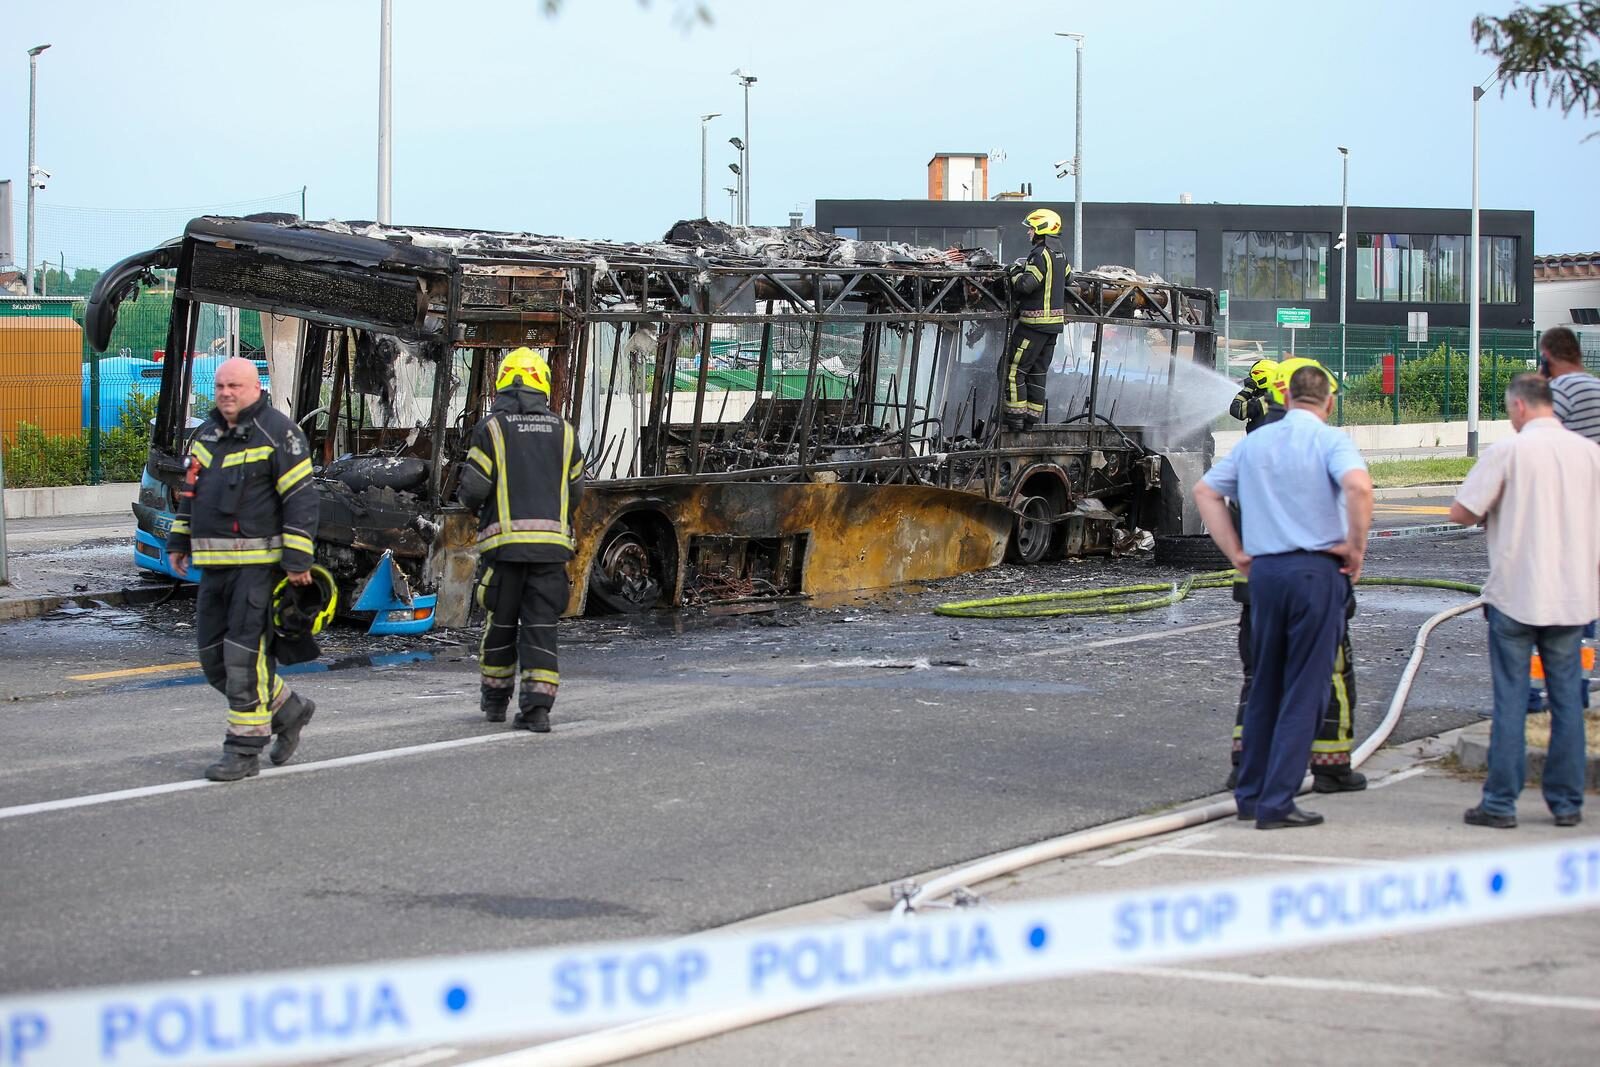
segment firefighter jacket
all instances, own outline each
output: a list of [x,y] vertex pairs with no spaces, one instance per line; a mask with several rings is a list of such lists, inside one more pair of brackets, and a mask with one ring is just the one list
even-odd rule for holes
[[581,492],[584,461],[576,449],[573,428],[550,410],[544,394],[520,385],[499,391],[490,414],[473,429],[458,489],[459,500],[479,511],[478,549],[485,559],[513,562],[564,562],[572,558],[575,546],[570,517]]
[[1018,321],[1021,325],[1041,332],[1058,334],[1062,332],[1064,321],[1063,309],[1066,283],[1072,269],[1065,261],[1059,240],[1053,237],[1035,238],[1027,258],[1012,275],[1012,291],[1018,300]]
[[1246,424],[1246,433],[1251,432],[1281,418],[1285,412],[1283,406],[1275,401],[1269,390],[1250,382],[1238,391],[1229,408],[1230,415]]
[[211,567],[277,563],[288,572],[301,572],[311,567],[320,509],[306,437],[290,418],[272,408],[266,395],[239,413],[237,424],[230,428],[220,412],[214,410],[194,435],[188,455],[188,470],[167,545],[169,553],[188,553],[194,566]]

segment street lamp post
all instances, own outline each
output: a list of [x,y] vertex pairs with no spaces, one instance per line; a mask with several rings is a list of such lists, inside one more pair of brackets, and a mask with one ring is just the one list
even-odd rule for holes
[[383,226],[391,223],[392,166],[392,73],[391,69],[392,47],[392,15],[391,0],[381,0],[380,23],[380,61],[377,220]]
[[1479,101],[1486,91],[1485,86],[1480,84],[1472,89],[1471,208],[1470,216],[1469,343],[1467,414],[1468,418],[1466,450],[1468,457],[1476,457],[1478,453],[1480,390],[1480,269],[1479,160]]
[[724,191],[728,193],[730,198],[729,221],[731,225],[737,225],[737,199],[738,191],[737,187],[724,187]]
[[1339,420],[1343,425],[1342,411],[1347,371],[1346,315],[1348,282],[1348,261],[1351,245],[1351,238],[1348,222],[1348,166],[1349,148],[1339,145],[1338,150],[1341,155],[1341,229],[1339,241],[1340,261],[1340,291],[1339,316],[1341,357],[1340,361]]
[[744,194],[743,169],[745,143],[739,136],[729,137],[729,144],[733,146],[739,154],[738,158],[739,162],[729,164],[729,169],[736,177],[736,200],[734,217],[729,221],[735,225],[743,225],[744,211]]
[[[52,46],[44,44],[29,49],[30,68],[27,177],[27,212],[26,289],[28,297],[36,295],[34,280],[34,264],[36,237],[35,212],[36,189],[40,187],[39,180],[40,171],[36,164],[35,148],[36,142],[36,90],[37,56]],[[0,569],[0,578],[4,570]]]
[[744,135],[741,147],[740,172],[740,223],[746,226],[750,225],[750,152],[749,96],[750,88],[758,79],[741,67],[730,73],[742,84],[744,95]]
[[1479,436],[1480,374],[1480,279],[1481,270],[1479,189],[1479,101],[1494,84],[1507,74],[1539,74],[1543,68],[1524,69],[1497,69],[1488,79],[1472,88],[1472,135],[1470,236],[1469,337],[1467,456],[1472,458],[1478,455]]
[[1055,35],[1073,39],[1076,44],[1075,64],[1076,74],[1074,177],[1074,229],[1073,268],[1083,270],[1083,165],[1083,72],[1084,34],[1059,32]]
[[707,193],[707,128],[710,120],[720,116],[720,112],[701,115],[701,177],[700,200],[700,218],[708,218]]

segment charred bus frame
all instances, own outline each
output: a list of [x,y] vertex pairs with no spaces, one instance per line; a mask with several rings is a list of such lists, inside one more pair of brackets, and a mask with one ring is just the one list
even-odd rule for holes
[[[1215,299],[1211,291],[1116,275],[1077,275],[1068,289],[1067,322],[1093,326],[1082,411],[1022,433],[998,431],[987,397],[1012,314],[1002,268],[980,257],[955,262],[935,251],[848,241],[807,230],[742,230],[682,222],[661,242],[635,245],[468,231],[301,222],[288,216],[194,219],[183,238],[118,264],[96,287],[85,324],[97,350],[108,344],[118,305],[161,269],[174,270],[174,294],[161,396],[137,513],[140,565],[163,571],[165,534],[184,453],[200,304],[228,305],[301,320],[286,407],[311,435],[324,515],[318,550],[381,631],[466,621],[475,518],[450,502],[468,430],[489,406],[498,355],[521,344],[549,352],[556,408],[577,425],[593,481],[574,519],[579,542],[571,610],[814,594],[933,578],[994,565],[1007,553],[1024,561],[1107,549],[1132,525],[1181,532],[1180,476],[1205,466],[1206,442],[1179,442],[1195,458],[1177,466],[1100,410],[1101,358],[1110,328],[1159,332],[1170,356],[1211,364]],[[374,372],[393,381],[397,356],[433,370],[424,425],[368,426]],[[755,358],[750,388],[711,389],[718,347]],[[837,353],[853,351],[852,366],[829,369]],[[787,372],[777,364],[779,346],[795,356]]]

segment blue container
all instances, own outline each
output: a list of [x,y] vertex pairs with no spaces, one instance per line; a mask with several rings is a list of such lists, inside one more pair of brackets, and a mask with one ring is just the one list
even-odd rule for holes
[[[130,395],[135,392],[147,399],[156,397],[160,390],[163,363],[136,357],[116,356],[99,359],[100,395],[100,427],[103,432],[119,426],[123,413],[127,409]],[[203,399],[195,407],[196,416],[204,417],[211,410],[216,370],[226,357],[209,355],[195,357],[192,372],[192,386],[194,393]],[[82,424],[86,429],[91,423],[91,380],[89,368],[85,367],[82,389]],[[265,361],[256,361],[264,390],[268,385]]]

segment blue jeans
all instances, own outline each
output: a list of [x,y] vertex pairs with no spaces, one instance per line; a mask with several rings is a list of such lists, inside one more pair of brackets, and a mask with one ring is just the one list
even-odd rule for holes
[[1304,778],[1318,724],[1328,701],[1328,687],[1344,625],[1344,609],[1351,589],[1338,560],[1321,553],[1297,552],[1258,556],[1251,565],[1251,649],[1254,671],[1242,726],[1242,747],[1235,795],[1240,813],[1264,821],[1280,819],[1295,809],[1294,798]]
[[1536,646],[1542,659],[1551,709],[1551,737],[1542,780],[1542,792],[1549,810],[1556,815],[1581,811],[1586,760],[1586,744],[1581,695],[1582,674],[1580,652],[1584,626],[1528,626],[1490,606],[1485,609],[1490,631],[1489,650],[1493,678],[1494,710],[1488,759],[1488,775],[1483,790],[1482,809],[1493,815],[1515,815],[1517,799],[1524,785],[1526,756],[1527,674],[1531,653]]

